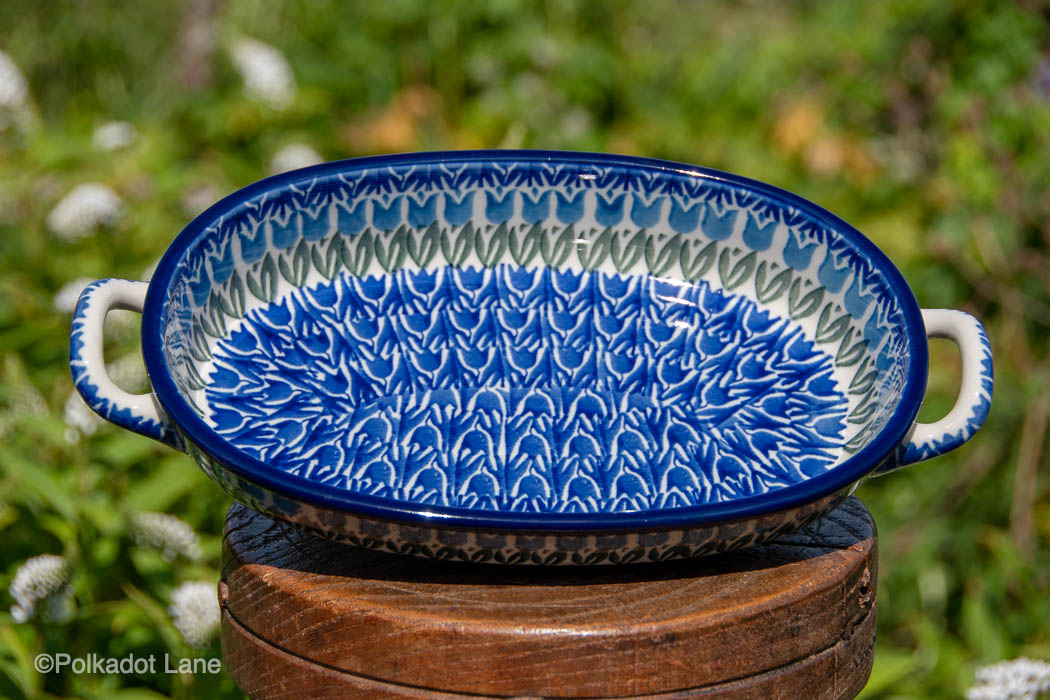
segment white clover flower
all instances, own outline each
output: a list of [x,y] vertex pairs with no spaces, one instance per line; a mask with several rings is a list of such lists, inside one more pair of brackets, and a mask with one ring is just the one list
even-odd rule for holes
[[137,131],[133,124],[125,121],[110,121],[101,125],[94,130],[92,141],[94,148],[104,151],[114,151],[132,145],[137,138]]
[[285,146],[274,154],[270,163],[270,174],[277,174],[321,163],[323,159],[317,151],[309,145],[300,143],[293,143]]
[[0,51],[0,107],[12,109],[24,108],[28,103],[29,94],[27,81],[19,68],[8,54]]
[[27,126],[32,123],[33,117],[27,80],[15,62],[5,53],[0,50],[0,131],[13,124]]
[[220,626],[220,613],[215,584],[204,581],[194,581],[181,583],[172,593],[172,604],[167,609],[174,624],[190,647],[198,649],[206,648],[217,633]]
[[1036,700],[1047,697],[1050,692],[1050,663],[1029,659],[1024,657],[979,668],[976,673],[974,685],[966,693],[967,700]]
[[61,556],[46,554],[30,558],[19,567],[9,588],[10,595],[15,599],[16,605],[11,608],[11,616],[18,623],[26,622],[39,614],[46,620],[62,622],[68,619],[72,612],[72,592],[70,581],[72,572],[66,560]]
[[[209,207],[220,199],[221,193],[215,188],[207,184],[201,184],[191,188],[185,192],[181,200],[181,204],[184,212],[191,217],[195,217],[204,211]],[[157,263],[150,268],[150,277]],[[149,280],[149,275],[143,278]]]
[[4,364],[2,375],[3,382],[8,388],[6,407],[11,413],[24,416],[41,417],[48,414],[48,409],[46,401],[41,393],[32,383],[26,375],[24,369],[16,357],[8,356]]
[[60,313],[69,313],[73,312],[81,294],[86,287],[94,281],[91,277],[79,277],[65,283],[56,293],[53,298],[53,308]]
[[42,394],[30,381],[16,356],[10,354],[5,360],[0,377],[0,386],[6,387],[6,398],[0,405],[5,410],[0,410],[0,438],[8,436],[14,424],[20,419],[26,417],[42,417],[48,414],[48,406]]
[[129,531],[136,544],[161,551],[165,559],[172,561],[179,555],[191,560],[198,560],[202,554],[197,533],[186,523],[177,517],[163,513],[147,512],[134,514],[129,517]]
[[134,393],[144,393],[149,387],[148,380],[141,354],[132,352],[107,365],[107,372],[114,383],[126,391]]
[[102,419],[87,405],[78,391],[74,389],[66,400],[63,411],[63,418],[68,427],[65,434],[66,441],[70,444],[74,444],[78,442],[81,434],[86,435],[93,435],[103,423]]
[[135,312],[122,309],[113,309],[106,315],[105,324],[105,330],[108,336],[117,341],[123,340],[133,336],[140,326],[140,315]]
[[48,409],[45,399],[38,389],[26,380],[13,386],[8,401],[8,407],[11,412],[18,415],[34,417],[41,417],[48,414]]
[[252,38],[241,38],[233,43],[230,49],[231,60],[244,82],[244,88],[247,94],[279,109],[289,106],[293,100],[296,89],[296,82],[291,68],[285,56],[276,48]]
[[122,212],[122,200],[112,189],[102,183],[86,183],[75,186],[52,210],[47,217],[47,225],[60,240],[73,241],[91,235],[99,225],[111,226],[116,223]]
[[581,107],[576,107],[569,110],[562,116],[559,126],[559,132],[563,138],[571,140],[584,138],[591,131],[593,123],[592,117],[588,111]]
[[[72,313],[83,290],[95,280],[85,277],[77,278],[66,283],[57,291],[52,300],[53,308],[60,313]],[[114,339],[123,339],[130,335],[136,328],[138,313],[121,309],[115,309],[106,314],[105,327]]]

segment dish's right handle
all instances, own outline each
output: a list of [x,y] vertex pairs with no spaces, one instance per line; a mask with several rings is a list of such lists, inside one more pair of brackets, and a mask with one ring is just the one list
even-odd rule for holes
[[922,314],[928,337],[950,339],[959,346],[962,360],[962,371],[960,392],[954,406],[944,418],[932,423],[916,422],[908,438],[898,449],[896,460],[876,472],[880,473],[941,455],[963,444],[980,429],[988,415],[993,391],[993,364],[989,339],[981,323],[970,314],[958,310],[936,309],[923,309]]

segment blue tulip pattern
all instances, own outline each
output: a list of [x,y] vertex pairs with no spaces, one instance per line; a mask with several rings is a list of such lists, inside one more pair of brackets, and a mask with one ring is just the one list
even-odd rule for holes
[[316,481],[378,497],[483,510],[596,513],[684,507],[755,495],[802,481],[834,465],[842,446],[847,403],[832,378],[832,360],[791,325],[742,296],[724,294],[706,283],[687,284],[591,271],[528,269],[502,264],[492,268],[453,268],[360,278],[344,277],[315,288],[297,290],[270,306],[250,312],[241,328],[219,344],[207,397],[218,432],[241,450],[279,469]]

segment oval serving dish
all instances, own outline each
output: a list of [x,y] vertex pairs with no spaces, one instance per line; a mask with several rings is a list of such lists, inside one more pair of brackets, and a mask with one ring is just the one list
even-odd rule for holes
[[[334,162],[272,177],[230,195],[196,218],[166,251],[150,283],[105,279],[88,286],[76,307],[70,361],[76,386],[90,405],[110,421],[188,452],[230,495],[260,511],[339,540],[394,552],[459,560],[546,564],[626,563],[693,556],[762,542],[790,532],[832,509],[866,477],[944,453],[971,438],[988,415],[993,369],[987,336],[976,319],[960,311],[920,309],[900,273],[873,244],[841,219],[793,194],[751,180],[688,165],[622,156],[529,151],[412,154]],[[142,311],[142,344],[153,394],[127,395],[107,377],[102,356],[102,324],[110,307]],[[931,425],[914,422],[927,384],[927,335],[951,338],[962,350],[962,387],[950,415]]]

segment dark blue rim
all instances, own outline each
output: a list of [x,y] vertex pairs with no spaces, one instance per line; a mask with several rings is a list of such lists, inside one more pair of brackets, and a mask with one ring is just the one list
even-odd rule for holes
[[[925,389],[928,363],[927,341],[919,307],[906,281],[885,254],[854,227],[821,207],[783,189],[721,171],[664,160],[605,154],[532,150],[497,150],[489,151],[442,151],[369,157],[330,162],[266,178],[229,195],[195,218],[177,237],[160,260],[149,287],[143,311],[142,334],[144,361],[155,393],[165,411],[199,449],[240,477],[291,499],[316,506],[384,520],[468,529],[552,531],[630,531],[689,527],[740,520],[797,507],[846,488],[865,477],[888,458],[905,439],[917,415]],[[309,481],[278,470],[237,450],[209,427],[182,398],[168,370],[162,350],[162,319],[167,311],[168,292],[176,266],[185,251],[211,223],[255,196],[304,180],[346,172],[392,166],[441,162],[455,164],[479,162],[554,162],[635,168],[693,176],[757,192],[800,210],[845,238],[867,257],[886,280],[902,311],[910,356],[909,368],[897,407],[881,431],[861,450],[828,472],[770,493],[714,504],[660,511],[608,514],[546,514],[478,511],[464,508],[429,506],[367,496]]]

